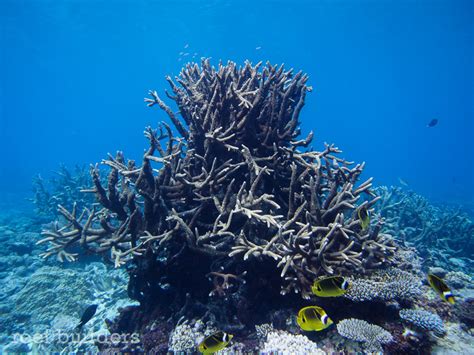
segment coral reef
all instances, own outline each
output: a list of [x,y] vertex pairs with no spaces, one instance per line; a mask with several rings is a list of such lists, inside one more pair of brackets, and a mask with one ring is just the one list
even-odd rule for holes
[[257,338],[261,340],[261,341],[265,341],[266,340],[269,333],[275,331],[275,330],[272,324],[268,323],[264,323],[266,324],[256,325],[255,326],[255,327]]
[[395,300],[404,301],[409,301],[421,295],[421,289],[422,281],[416,274],[407,272],[396,268],[388,268],[388,269],[377,271],[365,277],[358,278],[351,281],[351,286],[348,291],[344,296],[349,299],[356,302],[373,301],[391,301]]
[[177,326],[173,331],[170,336],[169,341],[169,350],[176,353],[183,353],[193,352],[196,350],[197,346],[205,337],[210,335],[219,330],[211,325],[205,324],[199,320],[192,324],[189,322],[185,321]]
[[[94,278],[81,279],[77,270],[45,266],[37,270],[29,277],[25,285],[13,297],[16,313],[28,315],[28,322],[32,317],[36,324],[40,323],[47,324],[57,315],[68,313],[79,317],[88,299],[91,303],[96,299],[102,299],[105,304],[107,298],[111,301],[126,297],[123,287],[126,283],[127,278],[124,272],[119,270],[107,270],[103,264],[92,263],[84,270],[84,274],[95,274]],[[122,289],[116,289],[116,285],[122,285]],[[40,297],[31,297],[34,293],[38,296],[41,291]],[[17,320],[16,325],[21,324]]]
[[457,303],[456,308],[456,313],[459,319],[462,322],[469,328],[473,328],[474,326],[474,298],[470,298],[464,299]]
[[474,286],[472,282],[472,277],[460,271],[450,271],[452,272],[447,272],[445,276],[445,280],[449,286],[455,289],[461,289],[465,287],[469,287],[474,288]]
[[[321,151],[311,148],[312,132],[305,138],[300,137],[299,116],[310,88],[307,84],[307,75],[278,66],[247,63],[239,68],[233,61],[213,67],[206,58],[201,64],[187,64],[176,79],[166,78],[172,90],[165,94],[178,109],[179,114],[153,90],[145,101],[151,107],[158,107],[173,125],[161,123],[157,129],[145,128],[145,136],[149,144],[141,163],[126,159],[121,151],[91,168],[87,187],[70,175],[61,185],[80,185],[81,195],[68,194],[53,198],[39,185],[38,202],[58,204],[58,221],[47,225],[38,244],[48,246],[41,255],[50,266],[55,257],[58,261],[95,260],[99,257],[121,269],[113,271],[95,264],[86,271],[103,277],[84,276],[72,263],[63,273],[51,266],[36,271],[31,278],[16,286],[13,277],[5,282],[9,300],[17,302],[19,313],[15,323],[23,330],[28,322],[61,329],[71,326],[89,300],[100,300],[98,314],[85,329],[91,337],[105,331],[102,325],[104,318],[109,331],[104,333],[107,341],[96,345],[102,353],[137,353],[194,352],[198,343],[217,329],[236,335],[224,352],[319,353],[336,351],[410,353],[429,351],[435,340],[404,329],[404,322],[440,334],[444,321],[448,336],[454,334],[448,322],[461,320],[460,312],[465,313],[464,322],[467,327],[471,318],[467,275],[438,269],[450,285],[463,288],[455,308],[440,299],[423,281],[422,258],[428,258],[431,266],[446,266],[433,262],[438,252],[433,248],[449,248],[447,255],[456,256],[449,265],[468,265],[467,256],[458,248],[463,237],[470,249],[470,222],[464,214],[431,205],[415,194],[388,188],[372,189],[372,178],[359,181],[365,165],[343,160],[337,147],[326,143]],[[337,324],[337,329],[303,335],[295,320],[299,308],[315,303],[315,298]],[[352,284],[344,297],[321,299],[311,294],[310,287],[316,278],[325,275],[344,275]],[[29,251],[38,249],[28,243],[7,246],[22,262]],[[111,301],[125,299],[124,273],[128,274],[128,296],[140,304],[116,309],[128,303]],[[36,288],[47,289],[40,299],[28,303],[26,294]],[[361,223],[360,212],[367,210],[371,216],[369,226]],[[88,351],[83,343],[61,350]],[[114,343],[111,333],[124,334],[128,337]],[[454,332],[460,337],[468,337],[464,326]],[[463,236],[449,241],[452,235],[456,229]],[[50,302],[55,291],[61,293],[54,302]],[[56,348],[37,349],[41,352],[60,350]],[[7,326],[12,319],[9,314],[3,325]],[[132,334],[139,334],[139,339],[130,341]]]
[[56,171],[54,177],[46,181],[39,175],[34,178],[33,183],[34,196],[31,200],[35,206],[36,213],[41,217],[52,218],[58,215],[58,204],[67,209],[72,209],[75,203],[81,210],[94,202],[93,196],[81,192],[92,184],[92,180],[88,170],[83,167],[76,166],[72,172],[64,165],[60,165],[58,171]]
[[449,323],[449,322],[445,324],[446,336],[438,339],[436,343],[431,350],[431,354],[442,355],[472,354],[472,350],[474,349],[474,337],[472,334],[472,330],[470,333],[464,332],[459,324],[455,323]]
[[[97,347],[92,343],[74,344],[64,340],[65,333],[70,334],[70,330],[76,327],[85,306],[94,303],[100,304],[100,308],[93,319],[84,327],[84,331],[108,334],[103,318],[114,318],[117,314],[117,307],[131,303],[126,294],[127,276],[125,270],[115,270],[107,267],[102,263],[90,262],[86,265],[74,265],[70,268],[59,267],[51,262],[45,261],[39,257],[41,251],[39,247],[34,245],[34,240],[38,238],[38,219],[32,218],[24,211],[15,211],[11,208],[0,211],[0,241],[2,245],[0,252],[0,309],[2,313],[0,320],[0,353],[25,353],[31,351],[38,353],[60,352],[66,349],[70,351],[97,352]],[[24,342],[15,341],[14,334],[42,334],[48,341],[36,342],[27,336]]]
[[444,325],[442,319],[436,314],[434,314],[425,310],[417,309],[402,309],[399,314],[401,319],[406,322],[420,329],[420,330],[433,331],[441,336],[445,332]]
[[470,262],[470,257],[474,252],[474,223],[467,213],[462,212],[460,208],[440,205],[436,206],[432,204],[425,198],[411,191],[406,191],[398,187],[382,187],[374,189],[381,198],[377,204],[381,215],[385,221],[382,231],[397,237],[399,241],[413,244],[424,259],[427,265],[447,266],[463,268],[465,262]]
[[391,334],[381,327],[367,322],[363,320],[356,319],[350,318],[352,319],[345,319],[337,323],[337,330],[340,335],[346,338],[363,343],[367,351],[371,352],[376,351],[382,351],[382,344],[389,344],[393,339]]
[[393,341],[384,346],[384,353],[389,354],[429,354],[433,344],[434,337],[429,337],[426,332],[417,332],[409,328],[403,326],[402,322],[396,322],[392,323],[384,324],[386,330],[390,332],[393,337]]
[[170,333],[169,326],[165,323],[161,323],[158,327],[142,335],[141,340],[142,341],[144,350],[146,354],[164,354],[168,352],[169,346],[169,339]]
[[[50,246],[43,256],[56,256],[60,259],[75,260],[78,255],[75,248],[80,247],[92,253],[109,253],[117,267],[134,258],[137,266],[132,274],[130,287],[136,299],[141,295],[152,296],[157,291],[146,289],[146,284],[135,282],[151,272],[168,279],[167,283],[176,287],[167,272],[172,264],[186,265],[184,258],[212,259],[213,266],[225,267],[228,274],[235,266],[276,263],[275,267],[265,268],[281,275],[281,294],[293,291],[308,299],[311,282],[319,275],[356,273],[390,264],[396,247],[389,235],[380,232],[381,224],[377,221],[369,228],[362,230],[357,214],[360,208],[372,208],[378,199],[370,190],[372,179],[356,184],[365,164],[355,165],[339,157],[340,149],[328,144],[323,151],[299,150],[310,145],[312,135],[299,140],[299,117],[308,89],[306,75],[268,64],[264,66],[247,63],[241,68],[232,62],[214,69],[205,59],[201,65],[188,64],[175,81],[167,77],[173,93],[167,95],[178,105],[181,120],[154,91],[147,101],[149,106],[159,106],[169,117],[180,137],[174,136],[171,128],[164,122],[158,131],[147,127],[145,134],[150,144],[140,168],[132,161],[126,161],[122,153],[102,161],[110,170],[106,184],[102,184],[99,166],[92,169],[93,188],[87,191],[94,193],[102,208],[92,207],[81,210],[75,206],[69,211],[61,205],[59,211],[68,223],[43,232],[44,236],[40,243],[49,242]],[[250,284],[256,273],[250,273],[245,277]],[[362,195],[366,195],[364,203],[356,204]],[[195,275],[199,280],[205,275]],[[204,271],[196,267],[196,273]]]
[[272,331],[267,334],[266,340],[261,351],[264,354],[318,354],[322,355],[327,353],[319,348],[317,344],[311,341],[305,335],[296,335],[283,331]]

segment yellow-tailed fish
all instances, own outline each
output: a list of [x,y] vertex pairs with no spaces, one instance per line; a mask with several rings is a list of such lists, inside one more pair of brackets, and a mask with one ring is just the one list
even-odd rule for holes
[[309,331],[320,331],[325,329],[330,326],[333,322],[322,308],[315,306],[309,306],[301,309],[298,313],[297,318],[297,322],[302,330]]
[[311,288],[312,292],[319,297],[336,297],[345,294],[350,286],[349,282],[345,278],[341,276],[329,276],[331,277],[326,277],[316,280]]
[[428,274],[427,278],[430,285],[439,295],[442,299],[450,303],[450,304],[454,304],[455,300],[453,295],[450,289],[442,279],[437,276],[432,274]]
[[370,224],[370,216],[369,212],[366,207],[367,206],[362,206],[358,211],[359,222],[362,228],[362,231],[366,231]]
[[233,337],[233,335],[220,331],[219,331],[207,337],[199,344],[198,349],[200,353],[207,354],[211,354],[223,349],[227,346]]

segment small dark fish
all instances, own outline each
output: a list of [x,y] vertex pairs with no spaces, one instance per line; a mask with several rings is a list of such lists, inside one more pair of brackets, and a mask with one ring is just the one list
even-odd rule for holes
[[92,319],[92,318],[95,314],[98,307],[98,305],[93,304],[95,305],[90,305],[84,312],[81,318],[80,322],[76,328],[77,329],[81,329],[88,321]]
[[437,125],[439,121],[437,120],[439,119],[433,119],[428,123],[427,127],[433,127]]

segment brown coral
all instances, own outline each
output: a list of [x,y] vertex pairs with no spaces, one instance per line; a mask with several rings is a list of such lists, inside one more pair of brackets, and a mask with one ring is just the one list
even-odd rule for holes
[[[200,64],[188,64],[176,79],[167,78],[173,92],[166,95],[179,107],[180,118],[154,91],[146,101],[149,106],[159,106],[169,117],[179,135],[175,136],[171,127],[163,123],[158,131],[147,127],[145,134],[150,144],[140,167],[125,159],[122,152],[101,162],[109,168],[108,182],[104,187],[100,178],[101,170],[98,165],[91,170],[94,186],[89,192],[93,192],[101,206],[69,211],[59,208],[67,223],[44,232],[43,242],[50,242],[50,247],[44,256],[72,260],[76,258],[75,247],[80,246],[91,252],[100,253],[109,252],[116,265],[120,266],[132,258],[139,260],[165,252],[168,265],[179,261],[185,249],[204,257],[227,259],[227,264],[243,264],[252,259],[273,258],[285,283],[282,292],[295,291],[308,298],[309,286],[318,275],[360,272],[389,263],[396,248],[390,236],[380,233],[381,226],[379,222],[363,231],[356,214],[363,205],[370,210],[378,198],[370,191],[372,179],[356,184],[365,164],[354,164],[339,157],[340,149],[327,143],[323,151],[306,150],[312,139],[312,133],[304,139],[299,138],[300,131],[298,118],[305,101],[307,76],[279,66],[246,63],[242,68],[231,62],[213,68],[207,59]],[[357,204],[363,194],[367,197],[365,202]]]

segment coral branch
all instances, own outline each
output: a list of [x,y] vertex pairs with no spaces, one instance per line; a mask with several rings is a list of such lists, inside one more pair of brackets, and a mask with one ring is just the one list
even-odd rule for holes
[[[120,152],[92,168],[93,191],[101,207],[87,208],[82,211],[59,209],[66,223],[44,232],[42,243],[49,242],[50,246],[44,257],[55,255],[60,259],[74,260],[78,246],[95,253],[109,253],[117,267],[132,259],[137,261],[139,272],[150,276],[167,269],[173,263],[186,264],[185,256],[193,255],[206,266],[207,260],[224,260],[227,266],[271,260],[274,264],[274,273],[281,276],[283,294],[293,290],[307,299],[313,279],[324,274],[351,274],[390,264],[396,247],[389,235],[381,233],[378,223],[362,230],[357,212],[362,203],[370,210],[378,199],[371,191],[372,179],[357,185],[364,166],[339,158],[341,151],[333,145],[326,144],[323,151],[301,150],[311,143],[313,133],[300,140],[299,116],[308,90],[307,75],[280,66],[245,63],[241,68],[232,62],[214,68],[206,58],[200,65],[188,63],[176,79],[166,78],[173,93],[167,95],[179,108],[180,118],[153,90],[146,102],[165,111],[175,128],[162,124],[157,131],[147,127],[145,135],[149,142],[141,167],[126,159]],[[234,276],[211,273],[220,288],[224,290]],[[146,268],[155,268],[158,261],[166,266],[148,272]],[[104,169],[108,169],[107,182],[100,178]],[[197,267],[197,277],[205,277],[206,273]],[[250,279],[258,276],[249,273],[245,278]],[[370,200],[364,201],[362,196],[369,196]],[[172,136],[176,130],[181,137]]]

